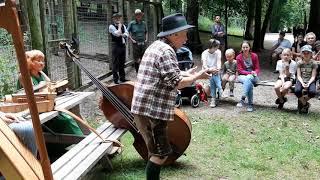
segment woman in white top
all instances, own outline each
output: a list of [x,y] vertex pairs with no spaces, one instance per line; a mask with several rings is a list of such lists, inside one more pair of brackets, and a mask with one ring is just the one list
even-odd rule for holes
[[210,39],[209,42],[208,49],[202,52],[201,58],[203,67],[203,69],[207,69],[211,72],[210,85],[210,91],[212,99],[210,105],[210,107],[216,107],[216,89],[218,89],[219,96],[221,97],[222,91],[221,80],[220,76],[221,62],[221,51],[217,48],[219,48],[220,42],[219,41],[214,39]]

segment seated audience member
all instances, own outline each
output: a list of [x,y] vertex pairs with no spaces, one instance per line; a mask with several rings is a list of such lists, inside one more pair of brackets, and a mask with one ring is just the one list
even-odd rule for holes
[[283,49],[287,48],[291,48],[292,46],[290,41],[289,40],[284,38],[285,36],[285,32],[280,31],[279,36],[278,40],[274,43],[274,46],[270,49],[273,51],[272,56],[272,61],[271,63],[275,62],[279,59],[279,55],[282,53]]
[[309,45],[304,45],[301,50],[302,54],[302,60],[297,61],[297,81],[295,87],[295,94],[298,98],[298,109],[299,113],[308,113],[309,111],[310,103],[307,101],[316,96],[316,77],[317,65],[313,59],[312,58],[312,47]]
[[315,51],[315,47],[316,37],[315,33],[311,32],[310,32],[305,35],[305,39],[307,43],[307,45],[310,45],[312,49],[313,53]]
[[[44,61],[44,55],[41,51],[37,50],[26,51],[26,54],[28,67],[33,85],[37,85],[41,83],[46,83],[51,80],[46,76],[44,72],[42,72],[43,69],[45,64]],[[46,126],[53,130],[57,133],[73,134],[80,135],[84,135],[78,125],[72,117],[64,113],[59,113],[59,115],[55,118],[45,123]],[[21,77],[20,76],[17,85],[18,89],[22,88],[23,86],[20,81]]]
[[0,120],[4,121],[14,132],[22,142],[30,151],[36,158],[37,154],[37,148],[35,140],[35,137],[33,129],[32,122],[30,121],[22,121],[18,119],[15,115],[8,113],[4,113],[0,111]]
[[306,45],[307,43],[308,42],[304,41],[304,37],[303,34],[299,34],[297,37],[297,41],[293,43],[291,50],[292,50],[293,57],[294,61],[296,58],[300,58],[301,60],[301,50],[302,46]]
[[235,59],[235,51],[232,49],[227,49],[225,53],[226,60],[227,60],[224,64],[222,68],[223,72],[222,83],[222,88],[224,92],[226,84],[228,81],[229,83],[230,92],[229,90],[229,96],[232,97],[234,96],[234,84],[237,74],[237,63]]
[[313,59],[317,61],[318,65],[320,62],[320,41],[316,41],[314,45],[315,46],[314,50],[316,50],[314,52]]
[[278,104],[278,108],[282,110],[284,103],[288,100],[285,96],[294,83],[295,81],[296,68],[297,68],[296,62],[292,59],[291,53],[290,49],[287,48],[282,51],[281,58],[277,63],[276,69],[280,74],[277,81],[276,80],[274,88],[278,98],[277,98],[275,103]]
[[258,76],[260,72],[259,59],[257,54],[250,51],[251,47],[249,42],[247,41],[243,41],[241,45],[241,50],[240,54],[236,57],[238,74],[239,74],[238,79],[243,85],[243,94],[240,101],[237,105],[237,107],[242,107],[246,105],[245,101],[247,97],[248,99],[248,103],[247,110],[248,112],[252,112],[254,110],[253,105],[253,88],[259,80]]
[[216,99],[216,89],[218,89],[219,97],[221,97],[222,91],[220,75],[221,63],[221,52],[219,48],[220,43],[219,41],[214,39],[210,39],[209,42],[208,49],[202,52],[201,58],[203,69],[207,69],[211,72],[210,85],[211,95],[212,99],[211,100],[210,107],[216,107],[217,104]]

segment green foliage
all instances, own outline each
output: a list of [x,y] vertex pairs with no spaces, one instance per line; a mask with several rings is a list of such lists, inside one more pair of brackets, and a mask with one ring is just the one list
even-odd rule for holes
[[2,46],[12,44],[11,35],[6,31],[2,29],[0,31],[0,45]]
[[2,52],[0,54],[0,98],[5,95],[13,93],[15,90],[15,84],[17,77],[17,70],[16,63],[12,63],[12,56],[7,52],[12,52],[13,50],[12,51],[13,46],[7,46],[6,49],[2,48],[0,48]]

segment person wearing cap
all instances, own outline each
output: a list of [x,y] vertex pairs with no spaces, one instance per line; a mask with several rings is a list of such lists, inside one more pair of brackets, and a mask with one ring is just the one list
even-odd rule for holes
[[282,31],[279,33],[279,37],[277,41],[276,41],[271,49],[273,51],[272,54],[271,63],[275,62],[279,59],[279,55],[282,53],[283,49],[288,48],[290,49],[292,47],[291,42],[287,39],[283,38],[285,37],[285,33],[286,32]]
[[295,87],[295,95],[297,96],[298,100],[298,109],[299,113],[308,113],[309,111],[310,104],[308,101],[316,95],[316,76],[317,66],[316,62],[312,59],[312,48],[310,45],[306,45],[301,48],[302,56],[302,60],[297,61],[297,81]]
[[117,13],[113,14],[113,24],[109,25],[109,32],[111,36],[112,40],[112,66],[113,80],[115,84],[119,84],[119,78],[121,83],[127,81],[125,78],[125,64],[126,46],[125,48],[126,43],[126,39],[128,36],[128,32],[125,25],[122,22],[122,16],[120,13]]
[[183,45],[187,40],[187,30],[195,26],[188,25],[185,17],[182,14],[178,13],[167,16],[162,19],[162,30],[157,36],[159,39],[152,43],[146,50],[140,64],[134,88],[131,110],[134,116],[134,121],[146,144],[148,149],[149,157],[150,157],[146,166],[146,175],[148,180],[155,180],[159,179],[161,166],[166,160],[169,154],[173,153],[172,149],[168,140],[167,129],[168,122],[174,120],[174,110],[177,90],[190,85],[195,81],[199,79],[208,79],[209,75],[206,69],[196,72],[196,67],[186,71],[180,71],[175,51]]
[[143,21],[142,20],[144,14],[143,13],[140,9],[136,9],[135,12],[135,20],[131,21],[128,26],[129,38],[132,42],[133,46],[133,52],[134,64],[136,72],[138,72],[139,66],[141,60],[145,50],[145,46],[148,39],[147,28],[146,23]]

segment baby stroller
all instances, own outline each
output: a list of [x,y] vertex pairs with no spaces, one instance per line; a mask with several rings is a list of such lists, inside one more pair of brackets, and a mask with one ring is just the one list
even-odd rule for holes
[[[205,93],[202,85],[198,83],[194,84],[190,86],[177,90],[177,94],[175,107],[179,107],[183,104],[183,99],[188,99],[190,102],[191,106],[195,108],[199,106],[201,100],[202,101],[207,101],[207,97]],[[184,46],[180,48],[176,52],[179,65],[179,69],[185,71],[193,67],[194,63],[193,64],[192,52],[185,46]]]

